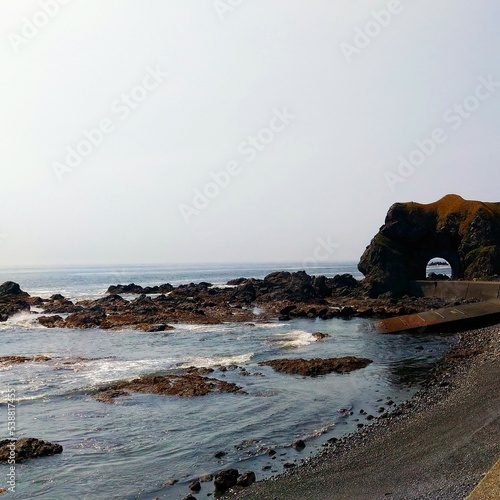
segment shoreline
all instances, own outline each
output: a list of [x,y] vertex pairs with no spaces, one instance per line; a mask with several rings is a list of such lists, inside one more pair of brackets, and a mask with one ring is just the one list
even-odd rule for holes
[[294,469],[257,483],[248,489],[231,493],[227,498],[242,499],[364,499],[394,498],[403,499],[466,498],[500,456],[500,395],[498,389],[498,380],[500,376],[500,325],[461,332],[458,345],[447,353],[431,372],[423,388],[411,399],[397,407],[384,418],[378,418],[373,424],[345,437]]

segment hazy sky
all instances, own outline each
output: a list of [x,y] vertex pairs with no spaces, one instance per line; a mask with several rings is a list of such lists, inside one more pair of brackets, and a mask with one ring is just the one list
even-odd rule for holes
[[[405,1],[354,0],[241,0],[0,0],[0,265],[47,264],[92,264],[338,260],[357,260],[395,201],[433,202],[449,192],[487,201],[500,201],[500,1],[440,0]],[[418,166],[401,165],[400,155]]]

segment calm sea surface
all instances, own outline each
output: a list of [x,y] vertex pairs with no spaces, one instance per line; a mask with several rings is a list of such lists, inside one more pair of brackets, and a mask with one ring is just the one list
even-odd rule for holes
[[[410,397],[418,389],[423,373],[456,339],[449,336],[375,335],[369,331],[367,319],[295,320],[284,323],[228,324],[207,326],[175,325],[175,331],[156,333],[121,331],[46,329],[35,324],[36,314],[21,313],[0,324],[0,355],[47,355],[53,359],[45,363],[29,363],[0,369],[0,440],[7,437],[6,390],[15,388],[17,400],[17,437],[29,436],[60,443],[65,448],[62,454],[18,464],[16,493],[7,495],[13,499],[126,499],[181,498],[190,493],[187,486],[194,478],[228,467],[254,471],[259,479],[282,471],[284,462],[298,462],[317,451],[328,439],[354,431],[358,423],[367,423],[360,410],[376,415],[390,397],[396,404]],[[134,282],[144,286],[169,282],[173,284],[206,281],[219,285],[239,276],[260,278],[275,270],[299,270],[301,265],[243,265],[93,267],[0,269],[0,282],[14,280],[29,294],[47,297],[58,292],[72,299],[101,297],[110,284]],[[216,371],[211,375],[240,385],[248,395],[214,394],[195,399],[140,394],[116,400],[114,404],[99,403],[90,397],[92,389],[108,382],[149,373],[165,373],[183,366],[213,367],[235,364],[251,373],[244,377],[239,370]],[[275,373],[271,368],[257,366],[260,361],[284,357],[332,357],[350,355],[367,357],[375,361],[366,368],[342,375],[334,374],[313,379]],[[307,271],[312,274],[350,273],[359,277],[354,263],[324,265]],[[0,465],[0,487],[7,487],[7,466]],[[300,437],[307,444],[301,453],[289,446]],[[329,339],[315,343],[313,332],[329,333]],[[212,483],[204,483],[200,498],[213,491]],[[264,453],[268,446],[278,451],[274,460]],[[180,480],[175,486],[163,486],[171,477]],[[219,450],[227,453],[221,460],[212,456]],[[75,357],[88,359],[74,362]]]

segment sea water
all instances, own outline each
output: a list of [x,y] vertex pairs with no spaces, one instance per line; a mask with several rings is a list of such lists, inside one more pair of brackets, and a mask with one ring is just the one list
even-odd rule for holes
[[[173,331],[154,333],[123,331],[48,329],[37,325],[36,314],[23,312],[0,324],[1,355],[50,356],[50,362],[18,364],[0,369],[0,439],[7,438],[7,390],[16,390],[16,437],[33,437],[61,444],[65,448],[62,454],[16,464],[16,493],[8,495],[14,499],[132,499],[181,498],[189,494],[188,484],[198,477],[228,467],[254,471],[259,479],[281,472],[285,463],[297,464],[317,451],[332,437],[338,438],[368,423],[360,409],[377,417],[381,409],[390,410],[389,399],[396,404],[412,396],[429,366],[455,341],[454,337],[435,335],[377,335],[371,332],[369,319],[298,319],[287,322],[259,322],[244,324],[198,325],[176,324]],[[73,300],[102,297],[110,284],[134,282],[143,286],[207,281],[218,285],[240,276],[261,278],[273,270],[299,270],[301,265],[257,265],[92,267],[0,269],[0,281],[15,280],[29,294],[47,297],[58,292]],[[192,366],[217,368],[211,376],[239,385],[248,394],[214,394],[192,398],[137,394],[117,399],[110,405],[92,399],[93,390],[110,382],[151,373],[166,374],[175,369]],[[277,373],[258,362],[279,358],[329,358],[350,355],[373,359],[368,367],[345,374],[334,374],[313,378]],[[334,275],[347,272],[359,276],[353,263],[321,265],[310,274]],[[8,465],[0,465],[0,487],[7,487]],[[290,446],[297,439],[305,440],[306,448],[300,453]],[[201,496],[211,493],[214,485],[204,482]],[[316,342],[315,331],[329,334],[328,338]],[[278,451],[274,458],[264,453],[268,447]],[[163,486],[169,479],[180,481],[173,486]],[[226,453],[220,460],[213,456],[218,450]],[[231,369],[231,364],[247,370]]]

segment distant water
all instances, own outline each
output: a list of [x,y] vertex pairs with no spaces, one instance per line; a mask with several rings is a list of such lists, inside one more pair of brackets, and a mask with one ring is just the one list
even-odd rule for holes
[[[48,329],[37,326],[34,314],[22,313],[0,324],[1,355],[29,355],[44,354],[54,359],[45,363],[31,363],[0,369],[0,386],[15,388],[18,399],[17,419],[18,437],[31,436],[63,444],[63,454],[17,465],[17,493],[8,496],[14,499],[127,499],[182,498],[188,494],[187,486],[195,477],[227,467],[255,471],[259,479],[283,470],[283,463],[297,461],[317,451],[326,440],[355,430],[358,423],[367,423],[360,410],[376,415],[381,407],[387,408],[387,397],[397,403],[410,397],[418,388],[423,372],[456,340],[451,336],[376,335],[369,332],[367,319],[297,320],[284,323],[229,324],[204,326],[176,325],[175,331],[156,333],[120,331]],[[218,285],[240,276],[261,278],[273,270],[300,270],[300,265],[263,265],[163,267],[159,266],[43,268],[0,270],[0,282],[11,280],[33,295],[49,296],[57,292],[71,298],[98,297],[112,284],[133,282],[142,285],[207,281]],[[88,395],[92,388],[112,381],[148,373],[168,373],[170,369],[188,366],[209,367],[232,364],[245,368],[252,375],[243,377],[239,370],[215,371],[214,376],[240,385],[249,395],[214,394],[198,398],[166,397],[142,394],[120,399],[110,405],[97,402]],[[332,374],[314,379],[278,374],[268,367],[259,367],[257,362],[282,357],[332,357],[355,355],[375,360],[366,368],[343,375]],[[358,276],[355,265],[347,263],[308,269],[309,273],[331,276],[347,272]],[[307,448],[299,453],[289,446],[298,438],[306,440]],[[311,333],[319,331],[330,334],[330,338],[317,343]],[[0,466],[0,487],[6,487],[7,466]],[[279,451],[274,461],[263,452],[267,446]],[[172,477],[180,480],[174,487],[162,487]],[[6,417],[5,392],[3,392],[0,413]],[[228,454],[218,461],[212,454],[224,450]],[[212,491],[211,483],[204,485],[201,497]],[[68,364],[75,356],[88,359]],[[5,437],[7,426],[5,422],[1,436]],[[271,464],[271,469],[265,472],[260,469]]]

